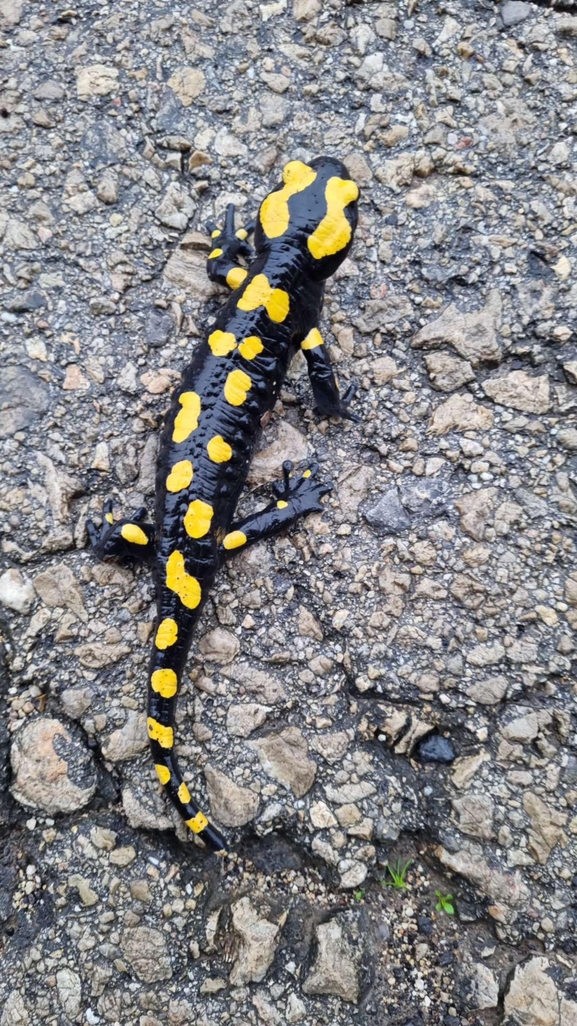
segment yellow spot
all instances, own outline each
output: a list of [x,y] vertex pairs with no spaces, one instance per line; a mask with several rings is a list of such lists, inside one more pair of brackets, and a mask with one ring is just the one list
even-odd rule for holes
[[145,532],[135,524],[125,524],[121,529],[121,535],[124,540],[133,544],[144,545],[148,544],[148,538]]
[[241,285],[247,276],[248,272],[247,270],[241,267],[233,267],[226,273],[226,281],[229,287],[236,289]]
[[112,513],[108,512],[109,513],[106,513],[104,518],[111,526],[114,522],[114,518]]
[[223,541],[223,545],[226,550],[232,550],[242,546],[247,543],[247,537],[245,533],[239,530],[236,530],[226,535]]
[[259,213],[259,217],[264,233],[270,238],[277,238],[285,233],[290,223],[289,202],[290,197],[304,190],[315,181],[317,174],[312,168],[300,161],[290,161],[283,170],[283,180],[285,184],[281,189],[270,193],[262,203]]
[[163,786],[167,784],[170,779],[171,775],[170,770],[165,766],[159,764],[155,764],[155,769],[160,781]]
[[151,685],[153,690],[164,698],[171,698],[176,694],[178,686],[178,680],[175,671],[171,669],[160,669],[153,672],[151,676]]
[[303,478],[309,478],[311,475],[311,471],[312,470],[308,469],[303,472]]
[[336,253],[343,249],[349,242],[352,234],[352,229],[344,213],[345,207],[351,202],[357,199],[359,194],[358,186],[351,180],[344,180],[338,177],[331,177],[327,183],[325,191],[325,196],[327,204],[327,213],[318,226],[308,239],[308,248],[314,258],[319,259]]
[[243,404],[246,399],[248,391],[252,383],[250,377],[244,372],[240,370],[234,370],[229,373],[224,386],[224,394],[227,401],[234,406],[239,406]]
[[210,440],[207,445],[207,450],[210,460],[216,463],[221,463],[229,461],[232,456],[232,447],[219,434]]
[[288,507],[288,502],[287,502],[283,500],[279,500],[276,504],[278,509],[284,509]]
[[172,645],[176,642],[178,634],[178,626],[174,619],[170,618],[165,618],[160,623],[156,633],[155,644],[158,649],[164,650]]
[[178,797],[182,804],[187,804],[190,802],[191,796],[188,788],[186,783],[182,782],[179,787],[177,793]]
[[190,503],[184,518],[184,524],[186,532],[190,537],[198,539],[203,537],[208,533],[214,512],[213,507],[201,500],[195,500]]
[[147,720],[148,735],[151,740],[159,741],[158,742],[162,748],[172,748],[174,743],[174,735],[173,728],[169,726],[164,726],[152,717],[148,717]]
[[220,330],[215,330],[208,336],[208,344],[214,356],[223,356],[228,354],[236,348],[236,338],[234,334],[230,332],[224,332]]
[[318,328],[313,328],[307,335],[301,344],[301,350],[311,350],[319,346],[323,345],[323,340]]
[[179,397],[179,402],[182,408],[178,413],[175,420],[173,434],[172,438],[174,442],[179,443],[183,441],[197,428],[201,407],[201,400],[199,395],[192,391],[190,392],[183,392]]
[[186,572],[184,564],[184,557],[182,553],[174,551],[167,560],[166,569],[166,586],[172,591],[176,593],[185,607],[193,609],[199,605],[201,600],[201,589],[198,580]]
[[220,248],[215,248],[214,250],[209,253],[208,259],[215,259],[223,254],[223,250]]
[[236,237],[243,241],[247,239],[248,233],[245,228],[241,228],[236,231]]
[[211,238],[216,238],[220,236],[222,230],[216,229],[211,232]]
[[198,812],[195,817],[185,821],[186,825],[195,833],[200,833],[208,824],[208,819],[202,812]]
[[272,287],[266,275],[258,273],[248,284],[242,296],[238,302],[238,308],[244,311],[251,311],[257,309],[261,306],[265,307],[271,320],[279,323],[285,320],[289,311],[290,302],[288,293],[284,290]]
[[166,489],[172,493],[176,493],[188,487],[193,479],[193,467],[190,460],[183,460],[176,463],[172,468],[166,480]]
[[248,336],[239,346],[239,352],[244,359],[251,360],[265,350],[261,339],[257,336]]

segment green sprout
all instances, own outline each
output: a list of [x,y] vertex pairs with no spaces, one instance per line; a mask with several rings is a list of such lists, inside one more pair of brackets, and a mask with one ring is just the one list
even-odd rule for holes
[[407,889],[408,885],[406,881],[406,876],[408,869],[412,863],[411,858],[404,863],[399,856],[394,864],[387,863],[386,869],[391,878],[381,882],[383,886],[390,886],[402,890]]
[[363,889],[358,889],[353,892],[353,897],[354,895],[355,900],[359,902],[362,901],[365,895],[366,891]]
[[445,895],[439,890],[435,891],[438,900],[436,907],[436,911],[444,911],[449,915],[453,915],[455,911],[454,905],[452,904],[453,900],[453,896],[449,894]]

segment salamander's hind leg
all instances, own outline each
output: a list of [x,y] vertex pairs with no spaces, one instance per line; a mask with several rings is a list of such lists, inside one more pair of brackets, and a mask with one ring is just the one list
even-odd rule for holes
[[250,244],[246,241],[249,234],[254,228],[254,222],[250,222],[244,228],[240,228],[235,231],[235,209],[234,204],[228,204],[224,226],[221,230],[212,222],[208,222],[207,227],[211,234],[213,242],[213,248],[207,260],[207,272],[210,279],[222,285],[227,285],[233,289],[238,288],[247,276],[247,270],[239,264],[238,257],[242,257],[248,260],[252,259],[253,250]]
[[324,341],[318,329],[314,327],[306,336],[301,345],[307,364],[309,376],[318,412],[322,415],[342,417],[360,423],[360,418],[348,409],[349,404],[356,391],[356,385],[352,385],[341,395]]
[[321,498],[330,491],[332,486],[317,480],[318,464],[314,463],[301,475],[293,478],[291,461],[286,461],[283,465],[283,481],[274,483],[272,487],[275,500],[264,509],[231,526],[231,530],[222,541],[222,554],[228,555],[239,549],[273,535],[288,527],[300,517],[308,513],[322,511]]
[[104,504],[102,525],[99,529],[91,520],[87,521],[86,528],[90,544],[100,559],[111,557],[123,559],[130,557],[151,564],[155,557],[154,526],[144,521],[147,514],[145,507],[140,507],[130,519],[114,521],[112,510],[113,506],[112,500],[106,500]]

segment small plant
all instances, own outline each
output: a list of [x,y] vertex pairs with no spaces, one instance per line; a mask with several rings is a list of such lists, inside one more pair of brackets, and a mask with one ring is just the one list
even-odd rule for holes
[[386,863],[386,869],[389,874],[390,878],[381,882],[383,886],[390,886],[402,890],[407,889],[408,885],[406,881],[406,875],[409,868],[412,863],[411,859],[404,862],[398,857],[395,864]]
[[365,895],[366,891],[363,889],[358,889],[353,892],[353,897],[354,895],[355,900],[359,902],[362,901]]
[[453,915],[455,911],[453,903],[453,896],[449,894],[445,895],[439,890],[435,891],[438,900],[436,906],[436,911],[443,911],[449,915]]

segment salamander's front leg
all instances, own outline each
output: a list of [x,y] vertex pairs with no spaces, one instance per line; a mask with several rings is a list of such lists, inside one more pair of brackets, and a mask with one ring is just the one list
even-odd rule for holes
[[130,557],[146,563],[152,563],[155,557],[154,526],[145,522],[146,510],[144,506],[136,510],[132,518],[115,521],[112,514],[113,504],[111,500],[104,502],[102,526],[98,529],[91,519],[87,521],[86,527],[89,540],[100,559],[114,557],[122,559]]
[[355,414],[349,411],[348,405],[356,390],[356,385],[351,385],[341,397],[326,346],[318,328],[312,328],[301,344],[301,348],[305,356],[312,388],[318,411],[321,415],[332,416],[337,416],[359,422],[360,418]]
[[318,464],[314,463],[298,477],[292,478],[292,462],[286,461],[283,465],[284,478],[282,482],[275,482],[272,487],[275,498],[266,508],[232,525],[231,529],[222,542],[221,554],[228,555],[241,548],[279,533],[307,513],[322,511],[321,498],[331,490],[331,485],[317,481]]
[[207,272],[210,279],[222,285],[227,285],[233,289],[238,288],[247,276],[247,270],[238,263],[238,256],[251,260],[254,251],[246,239],[255,226],[253,221],[246,226],[235,231],[235,209],[234,204],[228,204],[224,228],[220,229],[212,222],[208,222],[207,226],[213,241],[213,248],[207,260]]

